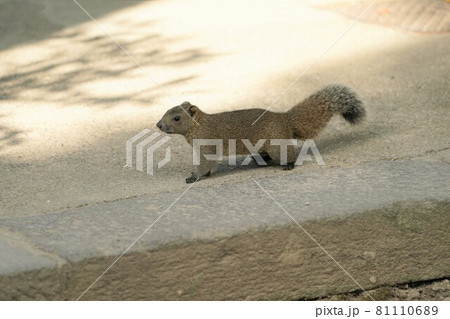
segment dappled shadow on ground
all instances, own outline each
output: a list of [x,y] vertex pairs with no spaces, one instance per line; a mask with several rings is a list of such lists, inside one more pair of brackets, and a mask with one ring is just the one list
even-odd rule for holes
[[[199,76],[194,66],[199,63],[206,63],[218,54],[208,49],[191,45],[188,36],[167,35],[157,28],[158,22],[152,19],[150,14],[146,15],[145,10],[150,10],[148,6],[143,7],[144,13],[139,19],[134,19],[134,12],[120,11],[144,3],[132,1],[79,1],[93,17],[101,21],[102,27],[97,26],[72,0],[61,2],[47,0],[37,3],[30,0],[6,1],[0,0],[0,29],[3,35],[0,41],[0,53],[4,67],[0,75],[0,102],[9,108],[0,114],[0,150],[13,145],[20,144],[23,139],[23,128],[17,129],[8,121],[15,113],[15,107],[37,119],[42,115],[35,109],[36,105],[48,105],[46,112],[50,113],[60,108],[71,107],[103,110],[126,104],[135,107],[146,107],[165,94],[157,85],[160,85],[171,93],[177,90],[177,86],[183,85]],[[49,122],[49,130],[56,124]],[[105,32],[110,33],[117,43]],[[107,15],[106,21],[100,19]]]
[[[92,106],[107,107],[114,103],[125,101],[138,105],[143,104],[148,105],[152,97],[151,87],[159,90],[150,78],[142,80],[146,70],[150,74],[153,66],[170,66],[180,68],[192,63],[204,62],[215,55],[201,48],[194,48],[175,50],[166,48],[171,43],[180,39],[168,38],[158,34],[138,34],[131,40],[120,41],[120,45],[128,51],[133,57],[145,70],[141,69],[132,59],[105,34],[91,37],[81,33],[67,38],[61,38],[55,52],[48,55],[40,60],[18,65],[10,72],[0,77],[0,99],[30,101],[42,100],[50,102],[81,103]],[[162,87],[170,87],[193,79],[198,75],[185,72],[179,72],[179,76],[168,81],[159,83]],[[130,24],[127,28],[138,30],[142,26]],[[117,34],[117,38],[121,39],[121,34]],[[92,86],[85,85],[92,82]]]
[[[54,37],[59,37],[58,32],[68,27],[85,22],[90,21],[90,17],[82,11],[73,0],[64,1],[46,0],[35,1],[31,0],[0,0],[0,29],[2,33],[0,40],[0,50],[4,50],[16,46]],[[118,10],[136,5],[140,3],[139,1],[119,1],[97,0],[77,0],[94,18],[99,18]],[[69,33],[64,36],[70,36]]]
[[[20,144],[22,140],[22,134],[23,132],[21,130],[15,129],[7,125],[0,122],[0,151],[7,147],[15,145]],[[1,114],[0,116],[0,120],[2,118]]]

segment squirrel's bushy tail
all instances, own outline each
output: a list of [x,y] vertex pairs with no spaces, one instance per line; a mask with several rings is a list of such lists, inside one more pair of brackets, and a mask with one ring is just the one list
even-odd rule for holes
[[331,118],[335,114],[340,114],[345,120],[351,124],[356,124],[362,121],[365,117],[365,110],[360,100],[354,91],[342,85],[329,85],[313,94],[290,110],[289,113],[293,117],[295,134],[297,138],[311,138],[315,137]]

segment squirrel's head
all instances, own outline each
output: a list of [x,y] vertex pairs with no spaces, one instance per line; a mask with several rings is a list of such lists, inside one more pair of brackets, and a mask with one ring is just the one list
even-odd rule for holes
[[192,105],[188,102],[183,102],[181,105],[174,107],[166,112],[159,122],[156,124],[159,129],[164,132],[170,134],[179,134],[184,135],[193,128],[191,127],[198,125],[197,120],[201,112],[197,106]]

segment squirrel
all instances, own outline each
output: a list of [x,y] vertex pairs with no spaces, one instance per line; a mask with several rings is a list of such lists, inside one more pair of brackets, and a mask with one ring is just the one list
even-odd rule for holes
[[[157,124],[158,128],[165,133],[183,135],[192,147],[194,139],[220,139],[223,143],[223,155],[229,155],[229,140],[235,140],[235,155],[251,155],[259,164],[265,161],[261,162],[254,156],[259,156],[264,159],[282,165],[284,169],[293,169],[297,152],[293,145],[287,148],[287,161],[280,158],[280,146],[271,144],[268,140],[279,139],[291,140],[296,139],[306,140],[316,137],[329,121],[334,114],[340,114],[349,124],[357,124],[365,118],[365,110],[356,93],[347,87],[339,85],[328,85],[294,106],[286,112],[279,113],[257,108],[232,111],[213,114],[208,114],[200,110],[200,108],[187,102],[168,110]],[[215,154],[216,145],[203,145],[200,149],[200,163],[186,180],[187,183],[192,183],[202,178],[210,175],[217,162],[213,160],[206,160],[204,154]],[[258,141],[265,140],[256,153],[252,154],[242,140],[248,140],[254,146]]]

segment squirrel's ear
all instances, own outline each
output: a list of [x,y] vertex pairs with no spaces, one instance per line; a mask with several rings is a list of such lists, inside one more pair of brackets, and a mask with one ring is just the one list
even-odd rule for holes
[[181,106],[184,107],[189,107],[191,105],[190,102],[186,101],[182,103]]
[[187,109],[189,115],[192,117],[195,117],[193,116],[197,113],[198,109],[196,106],[192,105]]

